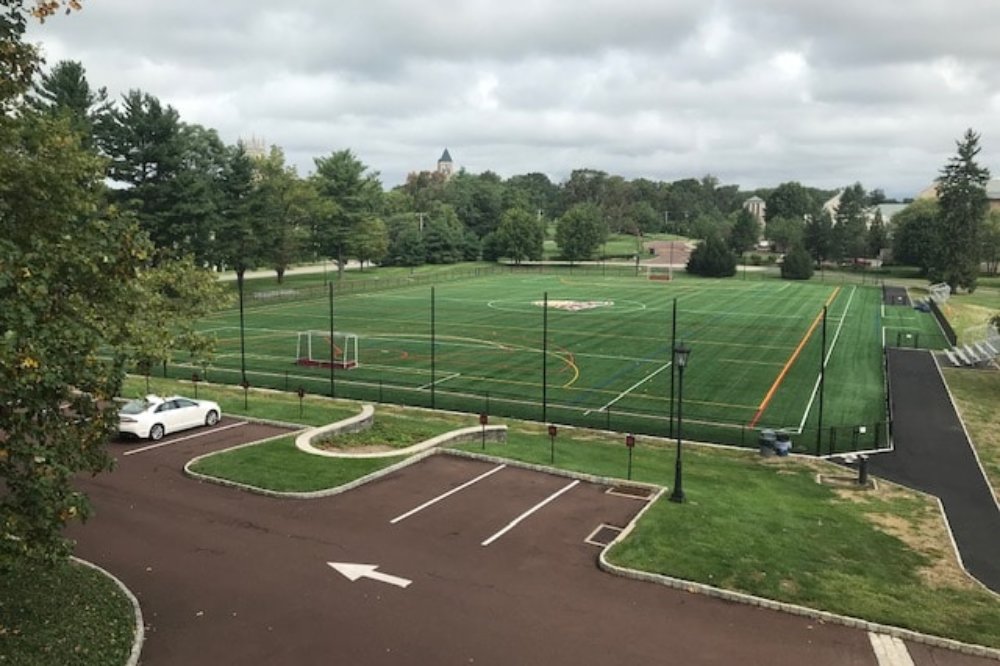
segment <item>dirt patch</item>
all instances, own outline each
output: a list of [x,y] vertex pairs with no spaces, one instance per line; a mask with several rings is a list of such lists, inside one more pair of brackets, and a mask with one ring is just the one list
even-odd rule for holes
[[694,246],[685,241],[651,241],[644,244],[648,251],[652,251],[653,255],[646,259],[643,263],[658,265],[668,265],[681,266],[686,265]]
[[317,448],[323,450],[354,453],[379,453],[397,450],[396,448],[388,445],[380,444],[372,444],[349,446],[339,445],[332,441],[327,440],[313,445]]
[[[835,489],[839,499],[856,503],[862,508],[865,519],[882,531],[898,538],[911,548],[931,558],[930,564],[920,569],[919,574],[924,582],[933,588],[979,589],[975,583],[960,566],[951,545],[951,538],[934,499],[921,496],[888,483],[882,483],[872,490],[863,494],[847,489]],[[912,505],[920,502],[920,507],[907,511],[904,516],[897,513],[887,513],[888,507],[894,504],[900,505],[904,503]],[[881,511],[872,499],[886,507],[886,511]]]

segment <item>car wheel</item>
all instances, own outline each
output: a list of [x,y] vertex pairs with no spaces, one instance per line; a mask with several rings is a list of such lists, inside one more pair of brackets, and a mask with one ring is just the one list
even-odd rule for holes
[[210,410],[206,416],[205,423],[208,426],[212,426],[216,425],[219,421],[219,414],[214,410]]
[[151,428],[149,432],[149,436],[150,440],[157,441],[163,438],[165,432],[164,427],[160,424],[154,424]]

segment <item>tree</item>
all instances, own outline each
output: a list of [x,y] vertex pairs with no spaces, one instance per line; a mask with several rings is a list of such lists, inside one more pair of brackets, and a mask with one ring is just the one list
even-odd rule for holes
[[812,277],[814,270],[812,258],[807,250],[801,245],[796,244],[784,256],[781,267],[781,275],[783,279],[807,280]]
[[426,253],[423,241],[423,235],[419,228],[418,223],[414,215],[410,214],[401,214],[395,216],[388,221],[387,225],[389,232],[389,243],[387,259],[388,263],[400,266],[418,266],[424,264],[426,259]]
[[544,230],[533,214],[523,209],[510,209],[503,214],[500,225],[496,233],[496,240],[499,256],[508,257],[518,264],[525,260],[540,260],[543,254]]
[[766,202],[766,215],[769,231],[771,226],[771,222],[779,218],[800,219],[814,210],[816,203],[807,189],[797,182],[792,181],[781,184],[765,198]]
[[770,219],[767,225],[767,229],[768,239],[772,241],[779,252],[784,252],[791,246],[802,243],[805,226],[803,219],[799,217],[790,218],[786,217],[780,217],[778,218]]
[[1000,266],[1000,211],[991,211],[986,220],[983,232],[983,260],[986,264],[986,270],[991,275],[996,275]]
[[729,240],[731,249],[738,254],[754,248],[760,236],[760,226],[756,217],[749,211],[745,209],[741,209],[737,214],[731,232]]
[[449,264],[461,261],[463,255],[464,229],[454,210],[449,205],[441,205],[436,208],[431,219],[424,228],[424,242],[426,262],[432,264]]
[[171,182],[181,170],[185,158],[182,128],[177,111],[168,105],[164,107],[157,98],[137,90],[131,90],[122,99],[122,108],[116,108],[101,116],[95,128],[98,146],[109,159],[107,177],[125,187],[111,191],[117,202],[137,215],[140,224],[149,234],[155,244],[162,248],[173,248],[182,242],[171,223],[176,217],[168,212],[180,202]]
[[825,260],[831,257],[833,246],[833,222],[828,211],[818,207],[809,217],[805,224],[803,232],[803,245],[813,258],[817,264],[821,264]]
[[52,114],[66,114],[70,119],[70,124],[72,128],[89,147],[93,143],[93,128],[98,117],[109,112],[110,108],[108,101],[106,88],[92,90],[87,80],[83,66],[80,62],[63,60],[57,63],[50,72],[41,74],[40,79],[35,84],[34,89],[29,101],[33,108]]
[[214,243],[214,254],[220,265],[235,270],[238,288],[242,291],[246,271],[256,268],[265,262],[272,242],[266,223],[266,214],[261,210],[260,201],[254,197],[254,166],[242,143],[230,148],[225,172],[222,177],[221,190],[220,219]]
[[867,233],[867,243],[869,256],[878,258],[883,250],[889,246],[888,233],[880,210],[876,210],[870,226]]
[[936,200],[922,199],[912,203],[894,216],[892,220],[893,229],[892,242],[894,260],[899,263],[919,267],[924,275],[927,275],[936,254],[937,232],[939,208]]
[[37,64],[31,50],[22,48],[24,3],[7,1],[0,13],[0,60],[6,74],[0,78],[0,106],[12,114],[0,114],[0,238],[0,489],[0,526],[0,569],[15,566],[25,559],[55,562],[70,551],[61,533],[68,522],[88,516],[87,499],[70,485],[78,473],[95,474],[111,466],[105,445],[118,426],[117,405],[110,399],[119,394],[125,367],[132,361],[202,339],[193,332],[194,318],[220,299],[220,287],[207,273],[194,271],[189,263],[149,269],[152,246],[131,217],[106,206],[104,162],[80,143],[68,117],[36,113],[25,104],[26,76]]
[[833,240],[832,257],[838,260],[867,256],[866,212],[866,192],[859,182],[844,189],[840,197],[840,202],[836,211],[833,232]]
[[711,235],[693,251],[687,264],[687,271],[692,274],[707,277],[730,277],[736,273],[737,257],[728,247],[725,241],[719,235]]
[[369,172],[367,166],[355,157],[349,149],[333,152],[329,157],[315,159],[316,170],[311,180],[322,203],[319,214],[314,219],[313,238],[319,251],[326,256],[335,257],[338,263],[338,271],[341,276],[346,264],[349,240],[355,227],[364,219],[376,213],[381,200],[381,187],[377,173]]
[[584,203],[574,205],[559,219],[556,229],[556,242],[561,252],[562,258],[571,262],[590,259],[595,251],[605,240],[607,236],[607,228],[602,218],[600,209],[594,204]]
[[364,219],[358,224],[352,237],[351,248],[354,255],[360,263],[363,270],[365,262],[380,262],[389,251],[389,240],[388,233],[385,223],[378,217],[369,217]]
[[979,243],[980,232],[988,207],[985,188],[990,176],[988,169],[979,166],[975,159],[981,149],[979,145],[980,135],[968,128],[962,140],[957,142],[957,153],[942,169],[938,182],[938,196],[940,211],[940,220],[937,252],[930,271],[932,280],[940,280],[949,284],[953,292],[960,288],[966,288],[971,292],[976,288],[981,250]]
[[[302,257],[309,238],[308,224],[316,207],[316,195],[310,184],[300,179],[294,166],[286,166],[283,152],[278,146],[272,146],[268,154],[253,160],[255,187],[255,202],[253,214],[261,219],[261,224],[268,228],[268,235],[273,241],[268,249],[266,258],[276,271],[279,284],[283,282],[284,273],[291,264]],[[365,259],[373,259],[374,255],[369,254]],[[369,248],[368,253],[375,249]]]

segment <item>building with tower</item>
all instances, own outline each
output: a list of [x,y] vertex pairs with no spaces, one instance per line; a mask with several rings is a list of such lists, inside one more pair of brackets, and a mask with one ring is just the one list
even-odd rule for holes
[[447,181],[453,174],[454,170],[453,161],[447,148],[445,148],[437,163],[437,173],[442,175]]

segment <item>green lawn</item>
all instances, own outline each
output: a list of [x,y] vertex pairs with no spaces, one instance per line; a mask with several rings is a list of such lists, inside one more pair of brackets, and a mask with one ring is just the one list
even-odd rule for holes
[[975,446],[976,451],[996,495],[1000,498],[1000,409],[1000,371],[986,369],[982,370],[976,369],[943,368],[943,373],[956,402],[963,421]]
[[281,492],[309,492],[340,486],[401,461],[404,457],[357,459],[329,458],[308,454],[298,450],[294,444],[294,437],[287,437],[244,448],[207,457],[192,466],[195,472],[258,487]]
[[88,567],[66,562],[49,569],[38,566],[20,566],[4,571],[0,577],[0,663],[21,666],[103,666],[124,664],[130,652],[136,627],[132,605],[117,586],[105,575]]

